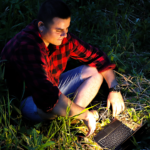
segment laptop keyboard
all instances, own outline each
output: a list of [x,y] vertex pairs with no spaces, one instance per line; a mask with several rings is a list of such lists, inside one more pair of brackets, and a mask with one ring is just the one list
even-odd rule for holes
[[118,146],[125,140],[133,133],[133,130],[132,130],[125,125],[123,124],[121,124],[121,125],[108,135],[98,141],[99,145],[103,148],[105,148],[114,149]]

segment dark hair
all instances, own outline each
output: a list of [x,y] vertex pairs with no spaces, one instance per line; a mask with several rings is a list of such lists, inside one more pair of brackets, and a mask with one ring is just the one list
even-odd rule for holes
[[47,1],[43,2],[39,10],[37,19],[39,20],[37,21],[42,21],[47,27],[48,23],[52,23],[52,19],[55,17],[58,17],[62,19],[66,19],[70,17],[71,16],[71,12],[68,6],[61,0],[45,0]]

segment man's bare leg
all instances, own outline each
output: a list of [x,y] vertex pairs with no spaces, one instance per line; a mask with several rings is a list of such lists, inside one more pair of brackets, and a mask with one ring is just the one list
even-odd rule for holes
[[76,91],[74,95],[75,99],[74,98],[74,103],[75,103],[80,106],[83,107],[87,107],[89,104],[91,102],[98,92],[99,89],[103,81],[103,76],[99,73],[98,72],[96,68],[92,67],[84,66],[82,70],[82,74],[81,75],[82,79],[86,80],[79,86],[79,87]]
[[[80,113],[93,99],[96,95],[102,83],[103,79],[102,75],[98,73],[97,69],[93,67],[84,66],[82,72],[81,77],[85,80],[76,91],[75,93],[76,97],[75,96],[74,102],[73,102],[63,94],[62,93],[58,101],[58,102],[51,112],[49,113],[44,113],[42,110],[38,109],[38,112],[41,117],[45,119],[53,119],[57,117],[58,116],[66,116],[66,110],[69,104],[70,108],[70,112],[69,115],[70,117]],[[78,118],[79,119],[83,119],[85,116],[80,115]]]

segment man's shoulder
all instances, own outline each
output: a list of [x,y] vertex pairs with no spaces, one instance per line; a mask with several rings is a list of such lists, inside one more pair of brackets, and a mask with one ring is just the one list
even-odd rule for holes
[[36,21],[38,20],[35,19],[23,29],[22,30],[19,34],[20,37],[19,40],[28,42],[28,44],[32,44],[31,43],[35,44],[39,45],[37,44],[42,42],[41,36],[38,30],[38,28],[36,24]]
[[38,30],[35,25],[35,20],[34,20],[23,29],[19,32],[12,38],[7,42],[2,51],[1,54],[1,55],[5,56],[4,55],[8,58],[8,56],[10,57],[17,52],[22,49],[22,51],[25,50],[27,52],[31,52],[29,51],[37,49],[36,50],[39,48],[40,49],[44,47],[41,45],[42,41],[42,39],[40,38]]
[[11,46],[12,48],[16,47],[16,48],[18,47],[28,45],[26,44],[31,45],[38,46],[40,42],[41,44],[42,40],[43,39],[41,39],[37,28],[35,24],[35,21],[37,20],[34,20],[23,29],[19,32],[12,38],[8,41],[4,48],[9,47]]

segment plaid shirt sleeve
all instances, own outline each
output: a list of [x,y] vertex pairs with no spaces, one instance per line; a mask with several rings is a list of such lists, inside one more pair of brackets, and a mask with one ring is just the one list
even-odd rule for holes
[[31,40],[31,44],[27,43],[25,42],[27,41],[23,41],[21,45],[19,46],[19,50],[15,52],[15,54],[13,58],[13,62],[15,63],[16,68],[20,71],[22,76],[25,81],[25,83],[29,90],[31,91],[33,99],[38,108],[42,109],[45,112],[51,111],[58,101],[58,99],[61,93],[58,88],[58,87],[53,85],[50,78],[47,74],[47,68],[45,56],[45,51],[41,49],[35,44]]
[[73,59],[77,59],[82,62],[83,62],[87,65],[91,66],[92,67],[96,67],[99,73],[110,69],[114,69],[116,66],[116,65],[111,63],[107,55],[101,50],[93,46],[92,46],[81,40],[71,33],[69,33],[71,37],[72,44],[72,48],[71,55],[70,55]]

